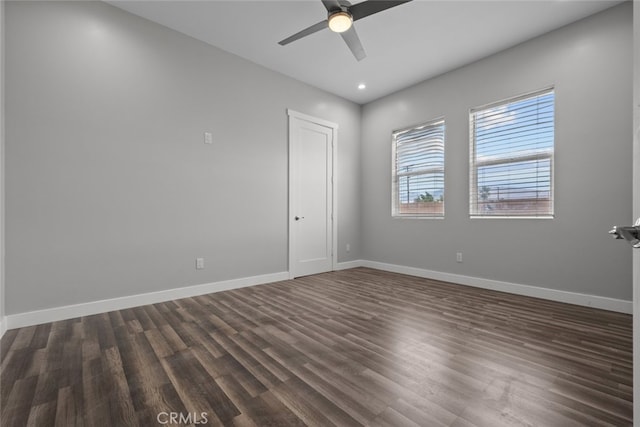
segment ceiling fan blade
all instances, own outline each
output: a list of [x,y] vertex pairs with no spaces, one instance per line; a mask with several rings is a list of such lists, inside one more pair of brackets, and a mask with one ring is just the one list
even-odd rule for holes
[[353,26],[348,30],[340,34],[347,45],[351,51],[358,61],[360,61],[366,57],[366,54],[358,36],[354,27]]
[[338,0],[321,0],[328,12],[331,12],[335,10],[340,10],[341,6]]
[[369,0],[354,5],[347,8],[353,17],[353,21],[355,21],[396,6],[409,2],[410,0],[384,1],[378,0]]
[[304,37],[319,31],[328,27],[328,21],[324,20],[307,28],[302,30],[295,34],[279,42],[279,44],[283,46]]

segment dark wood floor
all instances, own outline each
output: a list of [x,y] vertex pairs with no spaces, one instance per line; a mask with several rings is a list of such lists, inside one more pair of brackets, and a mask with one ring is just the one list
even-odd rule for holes
[[625,315],[359,268],[19,329],[7,331],[1,342],[1,426],[151,426],[171,421],[171,412],[194,425],[279,426],[298,425],[333,426],[369,425],[390,426],[623,426],[632,424],[632,317]]

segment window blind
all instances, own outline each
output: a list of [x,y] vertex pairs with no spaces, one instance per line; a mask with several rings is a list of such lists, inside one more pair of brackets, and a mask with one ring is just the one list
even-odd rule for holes
[[438,119],[422,125],[393,133],[393,204],[392,215],[397,216],[411,216],[442,217],[444,213],[444,152],[445,124],[444,119]]
[[555,124],[554,119],[555,97],[553,88],[472,110],[470,116],[471,153],[470,166],[470,215],[475,216],[505,216],[548,217],[553,216],[553,168]]

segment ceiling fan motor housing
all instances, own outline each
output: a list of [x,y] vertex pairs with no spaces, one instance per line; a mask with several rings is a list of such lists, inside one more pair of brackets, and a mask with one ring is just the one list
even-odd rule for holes
[[352,26],[353,22],[353,18],[351,14],[345,7],[343,9],[335,11],[330,12],[328,16],[328,27],[333,31],[339,33],[345,32]]

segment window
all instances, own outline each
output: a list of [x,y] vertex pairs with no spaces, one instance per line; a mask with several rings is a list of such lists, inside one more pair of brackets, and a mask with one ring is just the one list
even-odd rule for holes
[[444,217],[444,142],[445,124],[444,119],[438,119],[416,127],[394,132],[392,137],[393,145],[393,177],[392,182],[393,190],[392,215],[396,217]]
[[470,215],[476,217],[553,217],[554,105],[554,92],[552,88],[471,110],[470,115]]

